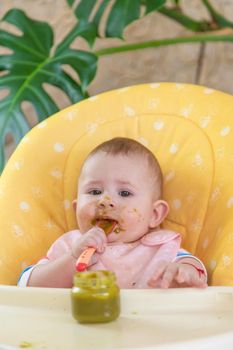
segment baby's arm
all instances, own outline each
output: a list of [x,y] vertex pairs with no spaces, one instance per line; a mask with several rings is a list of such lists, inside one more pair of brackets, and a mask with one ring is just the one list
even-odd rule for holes
[[71,287],[73,274],[75,273],[75,260],[70,253],[66,253],[55,260],[48,261],[48,263],[44,264],[39,264],[34,267],[27,282],[27,286],[40,287],[70,288]]
[[157,266],[155,272],[152,277],[148,282],[148,285],[152,287],[166,288],[177,287],[194,287],[203,288],[207,287],[207,273],[204,264],[197,258],[188,253],[184,253],[180,252],[177,256],[175,260],[171,262],[160,261]]
[[104,251],[106,243],[106,236],[103,230],[99,228],[92,228],[86,233],[80,237],[77,238],[67,251],[61,254],[60,256],[53,260],[48,260],[48,262],[44,264],[39,264],[34,267],[31,272],[26,286],[43,287],[70,288],[72,285],[73,276],[75,272],[75,264],[77,259],[82,252],[88,247],[92,247],[96,248],[97,253],[101,253]]

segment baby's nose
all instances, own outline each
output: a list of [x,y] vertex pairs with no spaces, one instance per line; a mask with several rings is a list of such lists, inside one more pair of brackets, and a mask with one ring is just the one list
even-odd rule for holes
[[102,208],[114,208],[115,206],[114,201],[108,196],[104,196],[99,202],[99,207]]

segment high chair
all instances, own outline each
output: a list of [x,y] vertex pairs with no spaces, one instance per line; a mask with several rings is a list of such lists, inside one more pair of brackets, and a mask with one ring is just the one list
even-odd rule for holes
[[201,86],[171,83],[155,83],[127,87],[100,94],[73,105],[57,113],[36,126],[24,137],[5,167],[0,179],[0,284],[16,284],[22,270],[26,267],[37,262],[45,254],[49,247],[60,235],[76,227],[75,216],[72,203],[76,196],[77,180],[81,165],[87,154],[98,144],[108,139],[118,136],[134,138],[152,150],[160,162],[164,176],[164,198],[169,202],[170,212],[164,223],[164,227],[180,232],[183,240],[182,246],[202,260],[207,268],[210,285],[233,285],[233,120],[233,96]]

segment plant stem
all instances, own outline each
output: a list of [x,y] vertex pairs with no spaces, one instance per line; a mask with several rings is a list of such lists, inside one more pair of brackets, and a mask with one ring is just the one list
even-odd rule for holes
[[224,34],[213,34],[215,33],[207,34],[202,34],[186,37],[170,38],[164,39],[145,42],[132,44],[123,45],[116,47],[111,47],[95,51],[94,54],[98,56],[103,56],[116,53],[123,52],[132,51],[136,50],[156,47],[172,45],[178,44],[191,43],[214,42],[233,42],[233,30],[229,29],[220,31]]
[[198,21],[194,20],[181,12],[173,8],[168,8],[164,6],[159,9],[158,8],[158,12],[165,16],[166,16],[176,21],[182,25],[183,26],[195,32],[203,32],[211,30],[211,28],[210,24],[206,21]]
[[209,1],[210,0],[202,0],[203,5],[206,7],[209,13],[212,18],[213,24],[215,24],[215,27],[222,28],[226,27],[233,28],[233,22],[232,22],[227,19],[214,9],[214,8]]

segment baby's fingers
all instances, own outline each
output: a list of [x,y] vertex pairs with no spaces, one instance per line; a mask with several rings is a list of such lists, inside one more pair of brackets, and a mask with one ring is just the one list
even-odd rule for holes
[[101,254],[102,253],[103,253],[105,249],[106,243],[103,239],[99,238],[96,238],[97,243],[96,247],[96,251]]
[[153,274],[153,275],[148,282],[148,285],[151,287],[155,287],[153,288],[160,287],[160,282],[162,274],[163,275],[165,268],[166,270],[167,262],[163,261],[159,261],[157,265],[154,273]]
[[106,245],[106,237],[103,230],[99,228],[92,228],[86,235],[86,242],[85,242],[88,247],[95,247],[98,253],[103,253],[104,250]]
[[88,264],[88,267],[97,263],[99,259],[99,255],[95,253],[91,256],[91,258]]
[[190,287],[205,288],[207,287],[207,283],[206,276],[203,274],[198,273],[198,271],[196,271],[196,274],[192,274],[190,277],[190,281],[189,285]]
[[85,249],[89,247],[91,247],[95,248],[98,253],[103,253],[103,252],[105,248],[105,242],[99,237],[92,237],[88,239],[85,243]]
[[200,273],[192,267],[186,268],[183,267],[182,264],[180,264],[177,276],[176,277],[176,282],[180,285],[185,285],[189,287],[192,287],[203,288],[207,287],[207,283],[205,274]]
[[160,285],[161,288],[169,288],[173,283],[176,279],[178,271],[178,267],[177,264],[171,263],[169,263],[166,268],[161,280]]
[[183,269],[182,266],[179,266],[177,276],[176,274],[175,280],[177,283],[179,287],[187,287],[192,286],[192,276],[187,269]]

